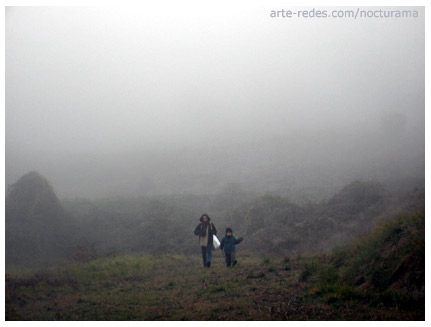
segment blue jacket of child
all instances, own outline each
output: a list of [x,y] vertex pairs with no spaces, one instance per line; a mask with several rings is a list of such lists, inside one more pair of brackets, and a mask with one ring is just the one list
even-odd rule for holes
[[222,240],[220,245],[220,249],[224,250],[225,254],[230,254],[234,252],[235,252],[235,244],[239,244],[242,240],[242,238],[241,238],[237,240],[234,236],[227,237],[229,236],[225,236]]

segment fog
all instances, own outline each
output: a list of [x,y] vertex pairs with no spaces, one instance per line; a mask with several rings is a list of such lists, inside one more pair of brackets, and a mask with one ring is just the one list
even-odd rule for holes
[[424,9],[418,8],[419,18],[361,19],[273,19],[268,15],[273,8],[268,5],[248,7],[182,7],[178,5],[167,10],[160,7],[122,8],[98,7],[7,7],[6,13],[6,184],[11,184],[28,171],[36,170],[48,178],[60,197],[102,197],[106,196],[178,193],[215,193],[233,183],[253,191],[318,192],[335,189],[356,178],[378,179],[389,185],[423,186],[425,153],[424,40]]

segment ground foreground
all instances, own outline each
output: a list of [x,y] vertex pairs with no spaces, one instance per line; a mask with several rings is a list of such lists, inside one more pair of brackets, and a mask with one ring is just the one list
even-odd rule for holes
[[237,255],[240,263],[231,269],[224,266],[221,253],[216,251],[211,268],[202,268],[199,257],[165,256],[161,257],[141,256],[130,256],[98,259],[87,263],[77,263],[51,271],[42,271],[25,276],[6,275],[6,320],[13,320],[424,320],[424,311],[422,305],[407,305],[402,298],[382,296],[372,292],[361,291],[340,283],[322,283],[321,279],[313,282],[311,266],[317,269],[330,259],[325,256],[309,258],[259,259]]

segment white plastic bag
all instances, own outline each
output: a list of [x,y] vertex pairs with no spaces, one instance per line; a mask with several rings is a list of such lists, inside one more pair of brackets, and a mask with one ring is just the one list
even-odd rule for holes
[[218,249],[220,246],[220,242],[218,238],[214,235],[213,236],[213,245],[215,249]]

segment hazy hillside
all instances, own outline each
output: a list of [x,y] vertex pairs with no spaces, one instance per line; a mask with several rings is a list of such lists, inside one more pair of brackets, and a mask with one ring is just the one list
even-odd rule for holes
[[220,252],[214,253],[214,264],[211,269],[199,267],[200,259],[196,256],[125,256],[109,258],[102,258],[85,263],[75,263],[53,271],[45,270],[26,276],[6,275],[6,320],[13,320],[425,320],[425,268],[424,215],[399,217],[379,226],[376,231],[357,241],[326,255],[307,257],[293,257],[257,259],[246,256],[238,249],[239,264],[232,268],[225,268]]
[[[425,6],[288,8],[279,1],[277,5],[207,1],[195,3],[142,1],[136,6],[5,6],[5,227],[6,315],[9,320],[331,320],[411,320],[424,318],[425,122]],[[210,236],[203,227],[199,236],[193,233],[204,213],[212,220],[220,240],[229,227],[242,243],[237,245],[238,265],[229,270],[224,267],[220,250],[207,263],[198,238]]]
[[[6,197],[6,316],[8,320],[297,320],[424,320],[425,232],[425,198],[423,189],[392,193],[376,180],[357,180],[347,184],[326,201],[297,203],[278,193],[261,194],[246,191],[234,184],[218,194],[147,196],[91,200],[80,198],[59,200],[49,182],[38,173],[30,172],[9,187]],[[221,238],[227,226],[234,229],[234,234],[246,238],[237,247],[238,265],[231,269],[225,268],[221,252],[215,251],[211,269],[201,270],[198,241],[193,231],[203,211],[211,216]]]
[[37,266],[48,264],[54,264],[65,260],[70,253],[72,242],[76,232],[49,182],[42,176],[34,171],[23,176],[14,184],[9,187],[6,193],[5,207],[6,257],[6,265]]
[[24,176],[9,188],[6,198],[6,255],[7,270],[21,266],[33,267],[73,260],[86,261],[103,256],[138,254],[173,254],[192,255],[200,252],[193,231],[202,212],[209,214],[218,230],[219,238],[223,237],[226,227],[232,227],[235,235],[245,237],[246,241],[241,246],[243,251],[253,256],[268,257],[281,257],[285,255],[310,254],[326,252],[336,245],[341,245],[358,236],[370,231],[379,222],[399,213],[412,214],[424,209],[424,191],[419,189],[399,194],[390,194],[382,184],[375,181],[353,181],[341,189],[327,201],[298,204],[277,193],[262,194],[245,191],[236,185],[232,185],[219,194],[149,196],[141,197],[106,198],[101,200],[75,199],[66,199],[60,202],[52,188],[45,178],[34,172]]

